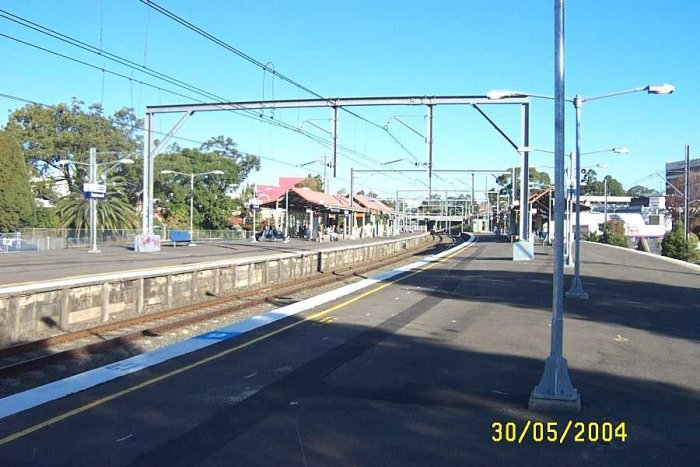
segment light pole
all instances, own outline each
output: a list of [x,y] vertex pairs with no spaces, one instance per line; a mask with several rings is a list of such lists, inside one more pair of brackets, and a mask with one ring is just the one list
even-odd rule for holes
[[[134,164],[133,160],[129,158],[123,158],[113,162],[101,163],[96,162],[97,150],[92,146],[89,150],[89,163],[80,162],[64,159],[58,161],[57,165],[67,165],[69,164],[89,166],[89,176],[90,184],[93,188],[97,183],[97,166],[112,165],[104,171],[103,175],[118,165],[123,164]],[[89,195],[90,227],[91,247],[88,253],[99,253],[100,251],[97,247],[97,208],[96,204],[97,200],[93,195],[94,191],[86,190],[84,185],[84,193]]]
[[194,187],[194,178],[199,176],[203,176],[211,174],[219,175],[223,175],[224,171],[219,170],[215,170],[206,172],[196,173],[184,173],[176,171],[170,170],[161,170],[160,174],[167,174],[180,175],[190,177],[190,190],[189,223],[189,227],[190,245],[194,245],[193,228],[193,209]]
[[608,188],[607,190],[608,184],[608,180],[606,176],[604,179],[604,225],[606,225],[608,221]]
[[[564,200],[564,104],[567,100],[564,95],[564,0],[554,0],[555,34],[554,54],[555,70],[555,97],[508,91],[492,91],[490,98],[525,96],[555,99],[555,229],[557,233],[555,240],[555,255],[553,269],[553,304],[551,330],[551,347],[550,354],[545,361],[545,368],[542,378],[531,394],[529,405],[530,409],[562,408],[580,410],[580,396],[570,381],[567,362],[563,355],[563,238],[561,234],[564,222],[563,204]],[[646,86],[586,99],[591,100],[617,95],[643,91],[656,94],[668,94],[674,92],[674,87],[667,84]],[[577,187],[580,187],[579,173],[580,161],[580,112],[577,112]],[[584,100],[579,98],[574,104],[579,109]]]
[[[577,228],[575,239],[576,247],[576,256],[578,257],[580,230],[578,223],[580,215],[580,185],[581,109],[584,102],[592,101],[627,94],[639,92],[645,92],[649,94],[672,94],[675,90],[675,86],[668,84],[660,84],[656,85],[651,84],[637,87],[626,90],[613,92],[585,98],[577,95],[572,99],[568,99],[561,96],[563,101],[571,102],[574,106],[575,110],[576,144],[576,184],[575,188],[577,200],[576,216]],[[550,96],[506,90],[491,91],[486,95],[491,99],[500,99],[508,97],[529,97],[547,99],[556,99]],[[569,298],[578,298],[587,299],[588,295],[583,288],[579,274],[575,273],[574,279],[570,288],[566,295]],[[557,4],[562,3],[561,8],[563,12],[563,0],[556,0]],[[563,54],[563,44],[561,53]],[[577,259],[574,263],[578,263]]]

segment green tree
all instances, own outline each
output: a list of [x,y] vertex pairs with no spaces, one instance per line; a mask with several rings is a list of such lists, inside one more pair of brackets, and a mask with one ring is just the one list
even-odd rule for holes
[[202,153],[202,149],[215,147],[203,145],[201,149],[171,147],[170,152],[156,158],[154,192],[157,200],[156,206],[165,222],[170,226],[187,227],[189,222],[190,177],[176,174],[161,174],[161,170],[169,170],[186,174],[198,174],[217,170],[224,171],[223,175],[214,174],[195,176],[193,198],[193,222],[198,228],[217,230],[229,228],[231,217],[234,211],[247,211],[245,205],[252,194],[252,187],[239,200],[234,200],[228,195],[234,188],[242,183],[244,177],[258,165],[246,166],[242,169],[236,158],[223,151],[214,149]]
[[61,227],[61,222],[59,218],[55,207],[38,207],[34,212],[28,226],[40,228],[57,228]]
[[[106,178],[106,193],[105,198],[97,201],[96,206],[97,224],[99,229],[135,229],[139,226],[140,220],[136,212],[129,202],[124,186],[127,181],[121,176],[108,176]],[[56,206],[56,210],[63,226],[76,229],[86,229],[89,225],[89,201],[84,196],[81,183],[80,188],[59,200]],[[75,182],[86,179],[73,175]]]
[[625,236],[625,231],[623,223],[616,220],[610,220],[606,223],[601,224],[601,228],[602,234],[600,238],[600,242],[616,246],[627,247],[627,240]]
[[323,190],[323,181],[320,175],[313,176],[309,173],[308,176],[300,182],[295,185],[297,187],[305,187],[315,191],[322,192]]
[[29,170],[22,155],[20,147],[7,133],[0,131],[0,232],[12,232],[29,221],[35,209],[35,204],[29,181]]
[[698,237],[690,232],[688,242],[685,241],[685,229],[683,221],[677,221],[671,231],[666,233],[661,243],[662,249],[662,255],[673,258],[691,262],[698,262],[698,253],[697,249],[698,241]]
[[106,152],[134,153],[139,146],[139,139],[136,132],[140,129],[141,122],[137,119],[132,109],[121,109],[109,117],[104,116],[102,107],[95,103],[84,110],[84,103],[74,97],[70,105],[63,103],[48,107],[34,104],[29,104],[12,112],[9,117],[6,130],[21,146],[25,159],[36,174],[47,174],[53,176],[57,174],[68,182],[70,191],[77,192],[79,187],[73,177],[76,172],[82,180],[81,171],[73,171],[70,166],[57,164],[61,159],[70,159],[80,162],[88,162],[90,146],[98,149],[98,162],[113,160],[115,156]]
[[[533,167],[529,167],[528,171],[529,183],[538,187],[545,188],[551,186],[551,179],[548,173],[538,171]],[[513,167],[507,172],[496,177],[496,184],[500,187],[499,192],[500,195],[511,194],[513,186],[511,173],[512,175]],[[515,175],[519,183],[520,172],[520,168],[515,166]]]
[[653,196],[656,192],[656,190],[640,185],[636,185],[627,190],[626,195],[634,197],[646,197]]
[[597,178],[597,173],[593,170],[588,170],[582,178],[582,194],[585,195],[604,196],[605,192],[605,184],[604,180],[607,180],[607,190],[608,196],[627,196],[627,193],[624,189],[621,183],[610,175],[604,177],[603,181],[599,181]]

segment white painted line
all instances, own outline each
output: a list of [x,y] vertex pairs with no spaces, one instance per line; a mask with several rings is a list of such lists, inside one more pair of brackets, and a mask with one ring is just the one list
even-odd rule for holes
[[476,241],[476,237],[472,236],[470,240],[457,246],[402,267],[371,277],[278,309],[201,335],[114,363],[0,399],[0,419],[118,378],[207,347],[293,315],[309,310],[380,282],[425,265],[464,248]]

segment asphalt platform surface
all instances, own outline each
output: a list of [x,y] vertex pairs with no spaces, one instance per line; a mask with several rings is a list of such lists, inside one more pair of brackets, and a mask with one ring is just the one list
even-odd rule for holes
[[[552,249],[537,247],[535,262],[512,262],[510,244],[486,235],[467,249],[418,273],[408,273],[337,301],[217,345],[1,420],[0,425],[0,465],[81,466],[233,466],[409,466],[530,465],[691,466],[700,458],[700,272],[623,250],[583,243],[581,276],[590,300],[565,300],[565,351],[573,384],[581,394],[582,412],[532,412],[527,409],[528,396],[542,375],[543,360],[549,352],[552,287]],[[513,423],[498,443],[495,424]]]
[[[162,246],[161,252],[136,252],[124,246],[99,246],[100,253],[89,253],[87,248],[75,248],[55,250],[34,251],[0,254],[0,287],[22,283],[59,279],[90,274],[109,273],[222,260],[270,255],[348,246],[385,241],[396,237],[377,237],[371,238],[318,243],[314,241],[291,239],[288,243],[263,241],[237,240],[214,243],[199,243],[195,246],[179,245],[174,247],[170,245]],[[401,235],[405,237],[417,235],[417,233]]]

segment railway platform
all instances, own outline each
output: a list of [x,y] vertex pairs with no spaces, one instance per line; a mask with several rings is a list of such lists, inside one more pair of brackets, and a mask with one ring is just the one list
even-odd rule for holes
[[[313,465],[693,465],[700,454],[700,430],[695,409],[700,401],[700,375],[695,370],[700,352],[699,316],[692,305],[700,299],[698,271],[650,256],[599,245],[583,243],[582,275],[590,300],[565,300],[565,345],[572,381],[583,397],[581,413],[527,411],[528,396],[541,377],[550,342],[552,257],[550,249],[537,247],[535,262],[512,262],[509,244],[488,236],[368,279],[360,285],[282,307],[258,318],[185,341],[170,351],[125,361],[104,370],[124,374],[108,381],[90,373],[63,384],[68,386],[94,379],[95,385],[35,406],[0,419],[0,457],[5,465],[130,465],[134,466]],[[31,394],[17,394],[14,402],[31,400]]]

